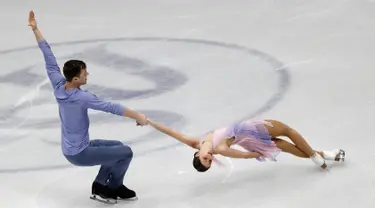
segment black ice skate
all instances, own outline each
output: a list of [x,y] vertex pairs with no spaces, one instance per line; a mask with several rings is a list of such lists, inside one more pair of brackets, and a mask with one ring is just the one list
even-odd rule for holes
[[137,198],[136,193],[132,190],[129,189],[125,186],[123,185],[119,187],[120,188],[115,189],[115,193],[119,200],[137,200]]
[[100,184],[96,182],[95,181],[92,185],[92,195],[90,198],[97,201],[109,204],[116,204],[117,202],[117,196],[115,192],[111,189],[110,189],[106,186]]

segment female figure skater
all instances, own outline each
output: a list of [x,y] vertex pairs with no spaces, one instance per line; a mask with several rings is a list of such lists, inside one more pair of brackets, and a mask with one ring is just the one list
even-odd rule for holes
[[[345,153],[342,149],[337,149],[330,151],[319,151],[312,149],[305,139],[295,130],[282,122],[275,120],[247,120],[235,123],[231,125],[215,129],[205,134],[202,142],[197,138],[189,137],[165,126],[149,119],[149,124],[159,131],[168,135],[193,148],[198,149],[194,154],[193,161],[193,165],[196,170],[200,172],[206,172],[211,166],[214,154],[219,154],[227,157],[236,158],[255,158],[259,161],[265,161],[266,158],[276,162],[276,156],[281,152],[286,152],[301,158],[310,158],[317,165],[324,169],[327,167],[326,160],[339,161],[344,161],[345,157]],[[248,151],[241,151],[230,147],[236,144]],[[294,144],[279,138],[281,136],[288,137]]]

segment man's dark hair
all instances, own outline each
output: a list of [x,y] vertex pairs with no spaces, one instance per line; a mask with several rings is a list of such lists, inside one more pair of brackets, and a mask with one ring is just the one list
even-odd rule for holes
[[70,82],[75,77],[79,77],[82,69],[86,69],[86,63],[80,60],[70,60],[66,62],[65,63],[63,67],[63,73],[66,79],[66,81]]
[[205,167],[201,162],[199,158],[199,157],[196,156],[198,152],[196,152],[194,153],[193,164],[194,168],[199,172],[206,172],[209,168],[210,167]]

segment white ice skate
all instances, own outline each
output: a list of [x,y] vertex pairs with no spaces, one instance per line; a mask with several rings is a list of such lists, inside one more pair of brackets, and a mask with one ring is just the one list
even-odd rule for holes
[[344,150],[340,149],[339,153],[336,155],[335,160],[336,161],[340,161],[344,162],[345,160],[345,158],[346,154]]
[[327,167],[327,165],[324,158],[319,154],[315,152],[313,156],[311,156],[311,159],[315,164],[320,166],[321,168],[326,169]]
[[345,158],[346,154],[344,150],[340,149],[333,149],[335,150],[327,151],[323,151],[323,158],[327,160],[337,161],[337,162],[341,161],[344,162],[345,160]]

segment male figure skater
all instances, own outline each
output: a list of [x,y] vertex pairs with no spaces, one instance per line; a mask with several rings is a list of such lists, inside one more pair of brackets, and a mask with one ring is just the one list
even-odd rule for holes
[[70,60],[66,62],[63,67],[63,76],[61,73],[55,57],[49,45],[42,35],[36,24],[34,12],[30,10],[29,17],[29,25],[33,32],[44,57],[46,70],[54,91],[54,95],[59,107],[59,113],[61,124],[61,139],[62,151],[67,160],[71,163],[78,166],[92,166],[101,165],[99,172],[92,185],[92,198],[102,199],[106,202],[116,203],[118,199],[127,199],[136,197],[136,193],[123,185],[124,176],[128,168],[133,156],[131,148],[123,144],[119,141],[101,140],[90,140],[89,133],[89,124],[88,109],[92,109],[127,117],[134,119],[139,125],[143,126],[148,124],[146,116],[116,103],[113,103],[101,100],[91,93],[80,89],[80,86],[86,84],[88,73],[85,62],[78,60]]

